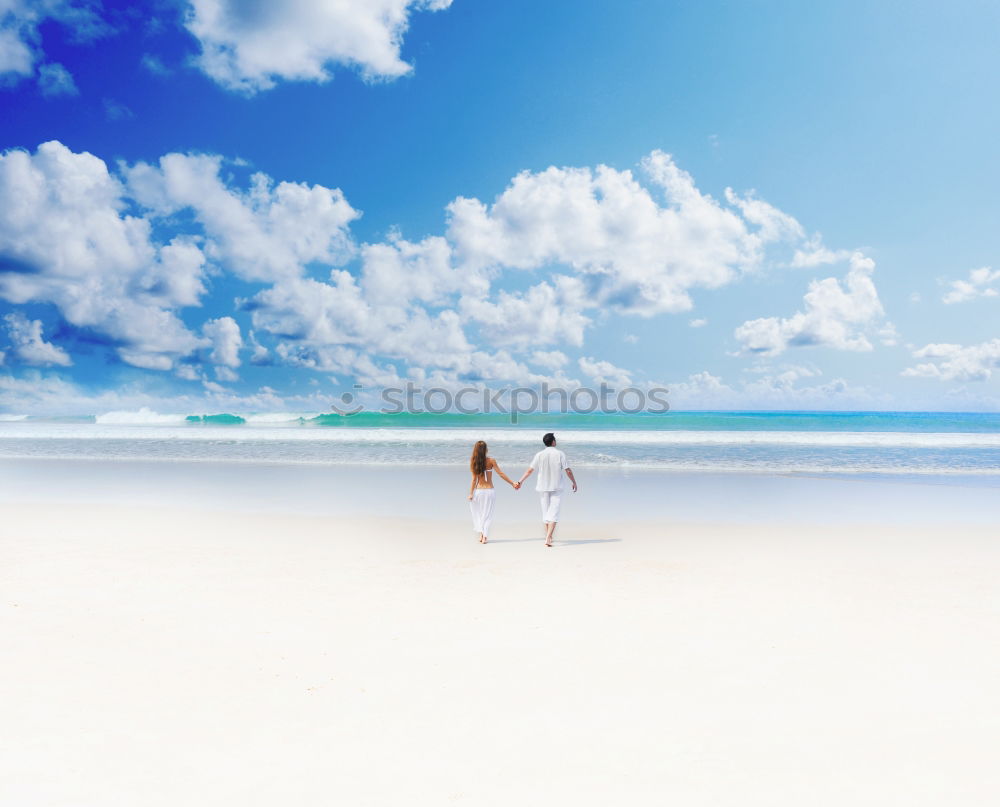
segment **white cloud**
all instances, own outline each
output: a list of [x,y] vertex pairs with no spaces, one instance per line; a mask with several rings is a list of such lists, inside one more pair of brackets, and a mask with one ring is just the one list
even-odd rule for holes
[[[35,65],[42,55],[39,27],[48,20],[60,23],[70,31],[74,40],[83,42],[98,38],[110,31],[95,9],[93,3],[76,0],[1,0],[0,5],[0,78],[9,81],[17,81],[30,76],[35,72]],[[64,69],[59,65],[49,65],[49,79],[46,79],[45,66],[40,71],[44,89],[44,81],[51,80],[51,68]]]
[[[788,318],[770,317],[748,321],[737,328],[734,335],[741,344],[744,352],[766,355],[776,355],[793,346],[823,346],[841,350],[868,351],[873,349],[867,334],[882,319],[884,312],[871,276],[875,266],[874,261],[855,251],[850,258],[850,267],[844,283],[834,277],[812,282],[804,298],[804,310]],[[883,323],[880,335],[889,339],[894,332]]]
[[631,385],[631,377],[627,371],[614,365],[607,361],[594,359],[593,357],[582,357],[577,361],[581,371],[595,383],[605,383],[614,387],[623,387]]
[[475,350],[465,337],[457,311],[445,310],[434,316],[421,307],[413,307],[402,316],[383,317],[384,310],[367,299],[354,277],[346,271],[334,270],[328,283],[307,279],[283,281],[260,292],[244,304],[251,312],[254,329],[272,334],[280,340],[276,350],[279,357],[292,364],[329,372],[350,372],[359,367],[362,358],[370,354],[404,360],[419,367],[448,369],[457,372],[470,372],[476,370]]
[[254,327],[282,338],[319,345],[355,344],[364,342],[364,335],[371,326],[369,320],[370,313],[353,276],[346,272],[338,271],[332,274],[332,283],[326,283],[310,279],[293,279],[275,285],[258,293],[245,304],[252,313]]
[[44,340],[42,334],[42,324],[40,320],[28,320],[22,313],[14,312],[4,317],[12,344],[12,352],[23,363],[32,365],[45,366],[55,365],[64,366],[72,366],[72,360],[65,350]]
[[899,334],[894,324],[890,322],[886,322],[876,331],[876,335],[882,345],[887,346],[896,346],[899,342]]
[[530,358],[532,363],[547,369],[553,372],[557,372],[563,368],[568,361],[568,357],[560,351],[535,351]]
[[363,264],[362,283],[367,296],[372,302],[390,307],[405,308],[414,301],[436,305],[446,304],[455,292],[481,296],[488,293],[490,282],[483,272],[463,271],[453,266],[451,246],[443,237],[429,237],[418,243],[412,243],[394,235],[387,243],[365,244],[361,250]]
[[16,304],[34,301],[53,303],[70,324],[104,333],[124,361],[145,368],[170,369],[176,359],[198,348],[202,344],[170,309],[195,302],[201,287],[203,260],[196,246],[180,239],[158,246],[152,238],[150,222],[125,212],[128,204],[122,184],[110,175],[104,162],[88,153],[77,154],[55,141],[42,144],[34,155],[18,150],[0,156],[0,298]]
[[[202,327],[202,332],[212,343],[212,350],[209,358],[214,364],[234,368],[240,366],[239,351],[244,347],[239,326],[233,318],[227,316],[207,321]],[[235,378],[230,378],[226,380],[235,380]]]
[[9,81],[12,77],[27,76],[32,74],[35,57],[30,46],[17,29],[4,27],[0,29],[0,73]]
[[144,407],[155,413],[184,414],[201,414],[207,412],[255,413],[264,412],[323,412],[329,410],[329,396],[321,394],[280,396],[270,387],[261,387],[255,394],[237,395],[216,384],[212,390],[201,384],[199,394],[164,394],[159,384],[148,387],[140,382],[129,382],[96,392],[81,387],[60,375],[31,369],[19,375],[0,373],[0,398],[8,412],[29,412],[33,414],[84,414],[97,415],[115,411],[138,412]]
[[977,345],[965,346],[954,344],[929,344],[913,352],[914,358],[929,360],[904,370],[901,375],[911,377],[928,377],[946,381],[983,381],[991,378],[994,370],[1000,369],[1000,339],[994,339]]
[[197,367],[190,364],[181,364],[176,369],[174,374],[179,378],[185,380],[196,381],[201,380],[202,374]]
[[562,343],[578,346],[583,343],[584,330],[591,320],[580,312],[588,305],[583,285],[578,278],[556,275],[548,282],[540,283],[523,292],[500,291],[495,302],[480,297],[463,296],[458,304],[462,316],[475,323],[492,344],[527,349],[531,347]]
[[706,326],[709,320],[702,318],[696,318],[698,319],[692,319],[689,323],[690,328],[700,328]]
[[72,76],[64,66],[58,63],[42,64],[38,70],[38,84],[43,95],[47,97],[53,97],[67,95],[78,95],[79,92]]
[[206,293],[205,280],[207,268],[205,255],[199,246],[190,237],[178,236],[159,248],[158,260],[148,265],[138,272],[135,280],[136,292],[142,299],[166,307],[199,306],[201,297]]
[[272,362],[269,349],[258,342],[252,329],[249,333],[250,346],[252,350],[250,362],[255,365],[266,365]]
[[[642,186],[630,172],[599,166],[595,169],[551,167],[539,173],[521,172],[491,205],[461,196],[449,205],[448,239],[454,244],[459,263],[466,268],[502,267],[536,269],[552,265],[570,266],[586,283],[592,304],[610,307],[625,313],[647,315],[691,309],[690,289],[716,288],[734,280],[740,271],[752,269],[762,260],[764,247],[772,242],[800,238],[802,229],[792,218],[759,200],[727,192],[730,209],[697,190],[690,175],[678,168],[668,154],[654,150],[641,164],[652,190]],[[653,196],[663,196],[662,206]]]
[[[729,203],[740,210],[745,220],[757,227],[756,236],[762,244],[778,241],[796,242],[804,238],[804,230],[796,219],[757,197],[752,193],[741,197],[728,187],[725,191],[725,197]],[[689,176],[685,175],[689,181]]]
[[[543,379],[539,369],[562,377],[568,360],[558,347],[584,345],[588,328],[612,311],[644,315],[688,309],[691,289],[720,286],[763,264],[772,249],[801,246],[804,236],[796,220],[753,196],[726,192],[722,203],[700,192],[669,156],[656,151],[643,161],[643,185],[628,170],[566,168],[519,174],[492,205],[461,198],[450,204],[447,234],[410,242],[394,231],[384,242],[355,245],[349,226],[360,215],[337,188],[276,181],[259,172],[242,181],[244,165],[215,155],[167,154],[153,164],[120,165],[114,175],[100,159],[48,142],[34,156],[17,150],[0,158],[0,297],[14,303],[51,302],[70,324],[103,334],[124,361],[206,384],[233,381],[245,346],[254,365],[280,363],[372,381],[415,377],[440,382]],[[751,352],[768,353],[810,341],[864,349],[882,311],[870,280],[871,262],[857,254],[844,288],[833,278],[814,284],[806,296],[806,311],[788,320],[770,319],[778,333]],[[246,344],[237,321],[216,308],[215,318],[188,331],[177,309],[200,304],[212,277],[224,272],[259,286],[238,303],[252,321]],[[593,378],[628,384],[629,372],[589,355],[578,366]],[[535,282],[510,284],[509,272],[539,271]]]
[[172,153],[161,158],[157,166],[141,163],[123,169],[132,196],[156,216],[165,217],[189,209],[203,228],[208,241],[205,249],[208,255],[242,278],[253,281],[270,281],[300,275],[309,262],[340,264],[354,252],[347,226],[360,215],[347,202],[341,190],[300,183],[281,182],[276,185],[263,173],[253,174],[248,191],[231,188],[221,179],[222,158],[211,155],[191,155]]
[[953,281],[949,284],[950,290],[943,296],[942,301],[947,304],[952,304],[964,302],[980,297],[997,297],[1000,293],[994,285],[1000,282],[1000,270],[994,270],[990,267],[983,267],[969,272],[968,280],[961,279]]
[[889,399],[875,395],[865,388],[852,386],[840,377],[824,383],[800,384],[802,380],[818,376],[819,372],[808,368],[789,366],[781,368],[754,368],[756,377],[747,382],[727,383],[720,377],[706,371],[694,374],[682,381],[667,385],[671,407],[675,409],[730,409],[734,408],[765,409],[798,408],[838,410],[885,405]]
[[815,235],[794,252],[791,264],[795,268],[812,268],[818,266],[841,262],[850,258],[852,253],[850,250],[832,250],[826,247],[819,236]]
[[412,67],[401,59],[400,49],[411,12],[422,10],[441,10],[450,6],[451,0],[295,0],[283,3],[247,3],[236,0],[190,0],[186,27],[199,40],[202,50],[197,63],[207,75],[226,88],[250,94],[273,87],[279,79],[324,82],[332,79],[332,68],[340,64],[356,68],[368,79],[391,79],[408,73]]

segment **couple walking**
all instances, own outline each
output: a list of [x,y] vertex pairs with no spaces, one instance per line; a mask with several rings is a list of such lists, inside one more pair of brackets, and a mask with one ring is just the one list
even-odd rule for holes
[[529,476],[537,472],[536,489],[540,496],[543,522],[545,526],[545,546],[551,547],[560,509],[563,471],[570,478],[573,493],[577,492],[577,483],[564,453],[557,448],[554,434],[548,433],[543,436],[544,449],[537,453],[519,481],[513,482],[500,468],[495,459],[489,456],[487,444],[483,441],[477,441],[473,448],[470,464],[472,480],[468,497],[473,519],[473,529],[477,532],[481,543],[487,543],[495,505],[495,492],[492,481],[492,471],[496,473],[517,491]]

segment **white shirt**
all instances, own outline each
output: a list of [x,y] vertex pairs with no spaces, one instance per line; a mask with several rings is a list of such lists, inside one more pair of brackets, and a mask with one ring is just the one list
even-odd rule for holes
[[565,454],[555,447],[547,447],[535,455],[530,465],[536,475],[536,491],[561,491],[563,471],[569,467]]

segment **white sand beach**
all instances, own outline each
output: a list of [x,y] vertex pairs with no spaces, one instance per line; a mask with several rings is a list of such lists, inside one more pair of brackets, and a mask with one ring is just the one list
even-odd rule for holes
[[[482,547],[471,534],[460,488],[438,517],[242,511],[226,504],[152,502],[81,502],[55,490],[29,501],[6,464],[6,493],[0,501],[0,627],[3,637],[0,803],[7,805],[399,805],[404,804],[987,805],[1000,798],[996,751],[1000,739],[999,542],[993,525],[733,521],[723,510],[700,520],[579,518],[570,505],[552,550],[542,548],[539,529],[503,490],[493,540]],[[595,479],[581,473],[581,498]]]

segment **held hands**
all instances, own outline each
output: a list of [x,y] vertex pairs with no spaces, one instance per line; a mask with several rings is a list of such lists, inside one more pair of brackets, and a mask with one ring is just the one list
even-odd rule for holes
[[513,486],[514,490],[519,490],[521,486],[521,482],[517,481],[512,483],[512,488]]

